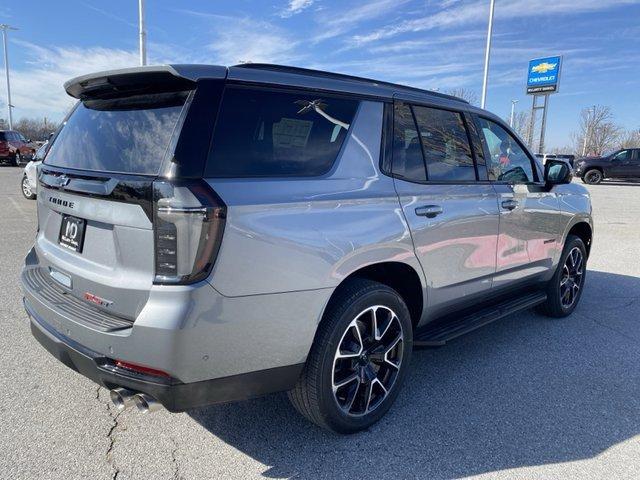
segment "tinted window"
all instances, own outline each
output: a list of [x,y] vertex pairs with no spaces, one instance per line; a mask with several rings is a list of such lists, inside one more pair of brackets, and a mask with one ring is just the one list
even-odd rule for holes
[[533,170],[531,159],[527,154],[520,146],[513,136],[497,124],[480,117],[479,122],[489,155],[488,166],[490,179],[515,183],[528,183],[536,180]]
[[631,151],[629,150],[623,150],[614,156],[614,159],[621,161],[629,160],[631,157]]
[[8,139],[8,137],[7,132],[0,132],[0,141],[7,141]]
[[328,171],[336,159],[358,106],[358,101],[303,93],[291,93],[233,88],[225,92],[220,113],[217,120],[212,146],[205,174],[211,177],[282,176],[307,176],[320,175]]
[[103,100],[88,100],[79,104],[57,136],[46,157],[46,163],[54,166],[110,172],[116,172],[138,174],[158,174],[174,130],[187,97],[187,92],[133,96],[121,99]]
[[468,181],[476,179],[475,168],[467,134],[462,117],[459,113],[436,109],[416,106],[414,111],[423,147],[428,179],[432,181]]
[[426,176],[423,156],[418,133],[410,107],[408,105],[396,104],[394,110],[394,129],[393,152],[393,173],[408,180],[422,182],[426,180]]

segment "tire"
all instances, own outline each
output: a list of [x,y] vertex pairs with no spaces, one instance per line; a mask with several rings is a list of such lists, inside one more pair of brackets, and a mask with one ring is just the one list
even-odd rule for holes
[[587,184],[593,185],[601,183],[604,177],[602,172],[597,169],[588,169],[582,177],[582,181]]
[[396,291],[383,284],[369,280],[356,278],[348,281],[334,294],[320,323],[303,371],[295,387],[289,393],[289,397],[295,408],[310,421],[326,429],[345,434],[354,433],[368,428],[383,417],[395,400],[409,369],[413,340],[412,323],[406,304]]
[[[587,260],[586,249],[582,239],[573,235],[569,235],[565,244],[556,272],[546,287],[547,299],[539,308],[540,312],[550,317],[561,318],[571,314],[579,303],[584,288],[586,277],[586,264]],[[570,299],[566,296],[568,291]],[[574,265],[579,262],[579,266]]]
[[21,187],[21,191],[23,195],[26,199],[32,200],[36,198],[36,195],[32,190],[30,185],[26,174],[22,176]]
[[19,152],[16,152],[14,156],[14,166],[20,166],[22,161],[21,156]]

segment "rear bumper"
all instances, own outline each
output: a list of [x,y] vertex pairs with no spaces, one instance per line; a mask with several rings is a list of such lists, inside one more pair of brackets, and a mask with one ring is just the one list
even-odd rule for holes
[[210,380],[188,383],[184,383],[171,379],[156,382],[133,373],[128,375],[117,371],[108,358],[76,342],[57,331],[36,313],[26,298],[23,304],[30,318],[32,335],[44,348],[62,363],[102,386],[109,389],[120,387],[149,394],[157,400],[169,411],[178,412],[213,404],[243,400],[293,388],[305,364],[300,364],[274,368]]

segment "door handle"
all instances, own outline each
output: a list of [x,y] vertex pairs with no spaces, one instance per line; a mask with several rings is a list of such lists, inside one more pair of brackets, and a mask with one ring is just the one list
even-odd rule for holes
[[424,216],[428,218],[433,218],[438,215],[443,213],[443,208],[438,205],[425,205],[427,206],[417,207],[415,210],[416,215],[420,216]]
[[513,210],[519,205],[518,201],[511,199],[507,200],[503,200],[501,204],[504,209],[509,210]]

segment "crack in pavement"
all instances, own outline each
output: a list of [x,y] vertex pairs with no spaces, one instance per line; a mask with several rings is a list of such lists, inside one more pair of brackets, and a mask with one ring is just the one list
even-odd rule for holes
[[[105,405],[107,411],[112,419],[112,425],[106,435],[109,441],[109,444],[105,456],[107,464],[109,465],[113,472],[111,479],[116,480],[121,472],[114,462],[113,453],[116,437],[115,435],[117,430],[120,425],[118,420],[122,412],[121,410],[114,414],[113,409],[109,403],[100,402]],[[96,398],[98,401],[101,388],[99,385],[96,390]]]
[[181,478],[180,473],[180,466],[176,455],[179,447],[177,442],[175,438],[171,437],[171,442],[173,443],[174,447],[171,452],[171,456],[173,467],[173,480],[178,480]]

